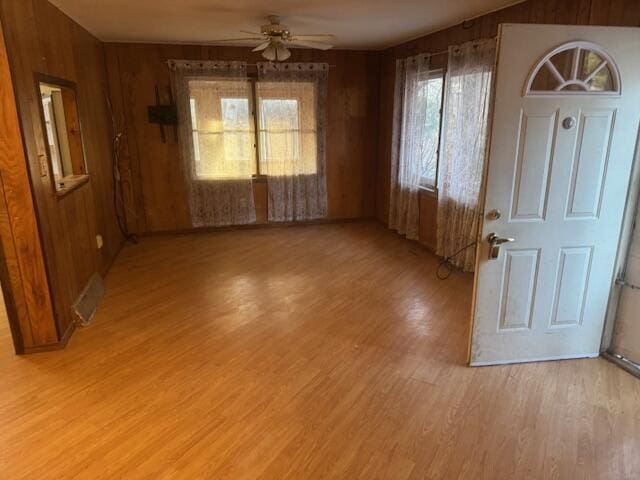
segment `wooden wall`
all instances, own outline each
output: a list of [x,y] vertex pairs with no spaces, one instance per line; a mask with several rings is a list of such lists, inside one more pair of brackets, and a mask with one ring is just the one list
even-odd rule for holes
[[[112,201],[113,188],[112,173],[111,127],[105,96],[108,90],[103,44],[45,0],[0,0],[0,12],[13,80],[35,204],[56,317],[59,340],[63,340],[73,324],[71,306],[95,271],[105,273],[121,246],[122,238],[118,229]],[[90,181],[62,198],[53,194],[49,176],[41,174],[39,159],[46,155],[45,139],[40,119],[39,97],[34,76],[36,72],[69,80],[77,84],[78,106]],[[99,251],[96,244],[96,233],[104,237],[104,247]]]
[[[393,106],[395,60],[420,53],[445,51],[449,46],[460,44],[468,41],[496,36],[499,23],[530,23],[627,26],[640,26],[640,0],[528,0],[522,3],[480,17],[470,22],[445,29],[386,50],[382,54],[381,64],[380,107],[380,154],[377,173],[376,204],[377,218],[387,224],[389,207],[391,134]],[[446,64],[446,55],[435,59],[440,64]],[[421,212],[423,218],[432,218],[431,212]]]
[[[181,174],[178,147],[171,129],[167,129],[167,143],[161,143],[158,125],[150,124],[147,119],[147,106],[155,103],[155,85],[159,87],[163,103],[167,102],[170,83],[166,59],[182,59],[244,60],[251,64],[263,59],[248,48],[170,45],[106,44],[106,54],[112,97],[120,128],[126,132],[127,138],[121,161],[128,210],[127,223],[131,232],[153,232],[189,229],[191,227],[185,189]],[[327,52],[295,49],[290,61],[325,62],[330,63],[329,84],[327,147],[327,176],[329,215],[331,219],[375,217],[375,197],[379,87],[379,53],[373,52],[331,50]],[[254,189],[259,218],[265,216],[266,192],[263,184],[255,184]]]

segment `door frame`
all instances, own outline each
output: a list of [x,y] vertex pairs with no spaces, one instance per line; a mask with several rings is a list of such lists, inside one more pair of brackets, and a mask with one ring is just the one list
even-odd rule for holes
[[15,353],[20,354],[60,348],[63,344],[58,335],[38,220],[23,139],[23,133],[18,114],[18,106],[2,26],[0,22],[0,97],[3,107],[0,117],[0,277]]
[[612,343],[614,330],[622,291],[624,287],[615,282],[626,271],[626,267],[632,244],[634,231],[634,225],[637,213],[640,208],[640,128],[639,128],[630,178],[630,183],[627,196],[618,246],[618,251],[615,263],[615,274],[610,293],[608,306],[604,324],[600,350],[602,354],[609,349]]
[[[614,275],[611,281],[609,297],[601,338],[600,350],[601,354],[607,351],[611,345],[622,287],[615,282],[624,271],[631,246],[634,230],[634,224],[637,212],[640,207],[640,126],[639,124],[634,156],[629,181],[628,192],[624,208],[622,224],[619,234],[616,258],[614,264]],[[479,224],[476,239],[476,259],[474,273],[467,356],[467,365],[471,364],[472,341],[477,303],[478,273],[483,245],[482,233],[485,219],[485,211],[490,160],[491,146],[493,139],[492,131],[496,98],[495,94],[502,39],[502,30],[505,25],[519,25],[512,23],[498,24],[498,31],[496,47],[496,56],[492,81],[492,95],[490,103],[488,130],[489,134],[483,171],[480,193],[480,212]]]

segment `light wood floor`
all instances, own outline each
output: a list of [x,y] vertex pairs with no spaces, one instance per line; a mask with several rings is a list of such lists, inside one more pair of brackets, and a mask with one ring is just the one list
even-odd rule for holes
[[445,283],[435,279],[436,258],[374,223],[349,224],[144,238],[139,245],[125,247],[107,279],[108,293],[91,327],[78,330],[65,351],[22,357],[13,356],[8,335],[0,334],[0,479],[122,478],[179,479],[377,479],[469,478],[506,479],[640,478],[640,381],[601,359],[471,369],[464,365],[472,278],[458,273]]

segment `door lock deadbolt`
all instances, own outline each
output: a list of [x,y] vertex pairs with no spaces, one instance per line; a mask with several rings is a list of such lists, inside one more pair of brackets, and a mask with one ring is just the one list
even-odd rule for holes
[[493,221],[497,220],[501,218],[501,211],[498,209],[493,209],[486,214],[486,219],[492,221]]
[[572,129],[575,125],[576,123],[576,119],[573,117],[567,117],[563,120],[562,124],[564,129],[568,130]]

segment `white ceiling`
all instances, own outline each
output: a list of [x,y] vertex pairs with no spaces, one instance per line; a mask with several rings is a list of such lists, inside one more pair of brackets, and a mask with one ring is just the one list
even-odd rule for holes
[[240,30],[259,31],[259,25],[266,23],[266,15],[275,14],[283,17],[283,23],[289,26],[294,34],[310,34],[327,33],[336,35],[335,45],[340,48],[376,49],[391,46],[433,31],[459,23],[465,20],[517,2],[516,0],[49,0],[56,6],[100,39],[106,41],[165,43],[215,43],[216,39],[244,37]]

